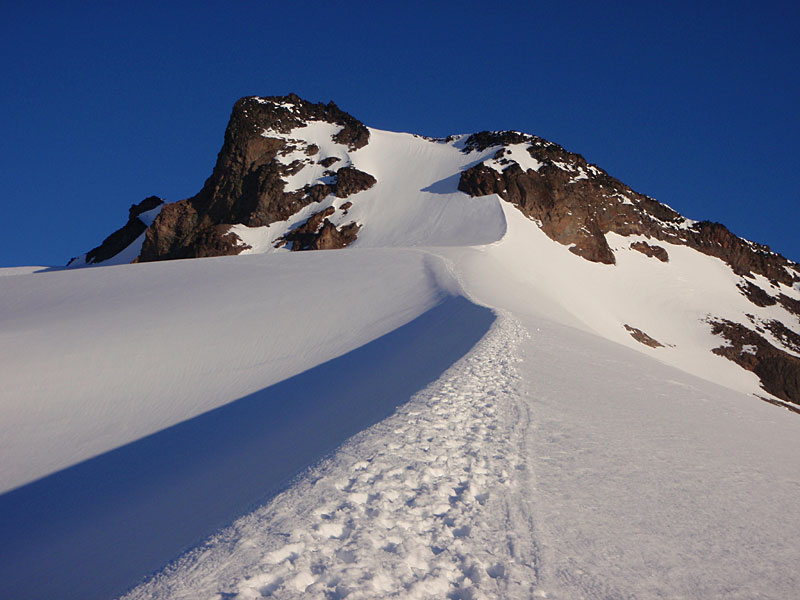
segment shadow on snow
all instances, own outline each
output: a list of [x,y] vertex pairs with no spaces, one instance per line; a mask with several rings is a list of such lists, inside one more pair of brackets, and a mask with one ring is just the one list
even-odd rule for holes
[[474,346],[495,320],[491,311],[454,296],[401,328],[344,355],[260,391],[9,492],[0,496],[0,596],[7,598],[107,598],[119,594],[223,526],[261,504],[286,487],[290,480],[356,433],[384,419],[419,390],[428,385]]

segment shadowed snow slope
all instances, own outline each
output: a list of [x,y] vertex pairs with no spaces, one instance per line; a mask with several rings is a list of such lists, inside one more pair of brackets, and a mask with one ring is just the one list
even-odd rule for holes
[[122,591],[140,578],[280,489],[289,479],[354,434],[384,418],[461,357],[485,334],[494,319],[492,312],[453,295],[409,323],[353,351],[272,386],[0,496],[0,580],[5,598],[105,598]]
[[501,314],[486,337],[465,357],[386,420],[359,435],[272,502],[240,520],[130,594],[128,600],[216,598],[401,598],[409,600],[431,598],[530,597],[536,578],[535,547],[525,502],[530,490],[521,436],[525,422],[516,404],[520,393],[516,351],[526,335],[516,319]]
[[0,492],[15,487],[244,396],[360,346],[413,319],[440,302],[447,294],[433,258],[418,251],[381,251],[244,257],[110,267],[4,277],[0,293],[0,378],[4,382],[0,407]]

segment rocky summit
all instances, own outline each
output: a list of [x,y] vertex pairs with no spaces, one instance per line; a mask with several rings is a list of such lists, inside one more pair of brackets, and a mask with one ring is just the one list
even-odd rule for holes
[[[637,192],[581,156],[534,135],[513,131],[488,131],[439,139],[373,130],[334,104],[311,103],[293,95],[243,98],[235,103],[214,169],[196,196],[170,203],[153,196],[131,207],[127,223],[82,257],[71,260],[71,266],[169,260],[255,253],[389,246],[423,247],[465,245],[459,236],[469,229],[474,244],[488,243],[508,227],[496,219],[504,204],[518,210],[533,227],[574,255],[574,260],[598,264],[598,277],[612,278],[621,256],[640,255],[652,273],[662,268],[665,279],[682,277],[686,256],[702,255],[723,262],[729,274],[724,294],[746,299],[750,310],[725,311],[709,293],[708,308],[699,326],[716,341],[708,354],[726,359],[757,376],[768,400],[800,405],[800,266],[763,245],[742,239],[717,222],[690,220],[663,203]],[[622,315],[612,338],[620,342],[629,339],[662,357],[678,347]],[[561,278],[582,277],[576,265],[561,268]],[[537,256],[522,256],[522,261],[537,261]],[[647,318],[659,319],[654,307]]]

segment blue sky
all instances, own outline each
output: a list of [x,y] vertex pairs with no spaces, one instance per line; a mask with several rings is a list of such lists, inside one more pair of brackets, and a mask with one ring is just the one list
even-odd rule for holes
[[334,102],[370,126],[437,136],[489,129],[516,129],[540,135],[586,157],[637,190],[667,203],[690,218],[721,221],[739,235],[767,244],[794,260],[800,260],[800,176],[797,140],[800,129],[800,80],[795,73],[800,57],[800,9],[786,1],[761,10],[752,3],[675,3],[653,6],[636,3],[510,2],[491,6],[484,2],[395,3],[325,2],[142,3],[121,8],[113,3],[72,3],[59,6],[7,5],[0,34],[4,62],[0,118],[2,125],[0,265],[60,264],[92,247],[126,220],[128,206],[153,193],[174,201],[195,194],[211,172],[234,100],[242,96],[296,93],[309,100]]

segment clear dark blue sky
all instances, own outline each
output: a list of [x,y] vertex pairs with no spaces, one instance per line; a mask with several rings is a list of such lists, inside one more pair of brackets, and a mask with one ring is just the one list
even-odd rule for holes
[[64,3],[62,7],[7,3],[0,31],[3,64],[0,120],[2,124],[0,265],[58,264],[93,247],[126,220],[129,205],[155,193],[173,201],[196,193],[211,172],[234,100],[245,95],[279,95],[294,92],[311,101],[333,101],[370,126],[437,136],[488,129],[517,129],[543,136],[579,153],[636,189],[667,203],[690,218],[722,221],[738,234],[769,245],[794,260],[800,260],[800,170],[798,164],[800,85],[800,9],[788,1],[760,9],[752,2],[619,3],[515,2],[406,2],[400,3],[322,2],[142,3]]

